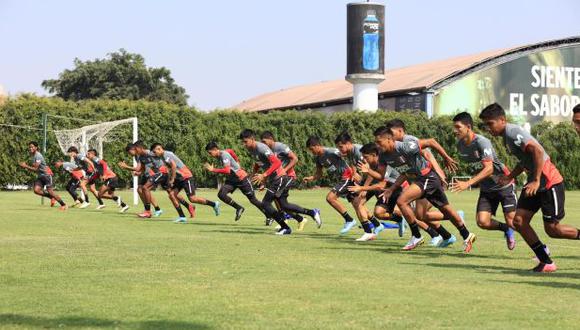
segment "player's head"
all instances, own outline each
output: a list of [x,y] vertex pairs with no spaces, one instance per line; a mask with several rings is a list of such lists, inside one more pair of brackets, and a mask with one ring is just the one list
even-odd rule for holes
[[393,133],[395,140],[400,141],[402,140],[405,134],[406,130],[405,123],[401,120],[396,118],[391,120],[386,123],[386,127],[390,128]]
[[158,157],[162,157],[165,151],[161,143],[153,143],[150,148],[151,151]]
[[242,141],[242,145],[245,147],[249,149],[254,149],[256,145],[256,143],[255,139],[256,135],[254,131],[250,129],[245,129],[239,134],[239,139]]
[[125,150],[129,155],[134,156],[136,155],[136,151],[135,146],[133,143],[128,143],[125,148]]
[[67,153],[70,157],[75,157],[79,152],[77,147],[73,146],[72,146],[68,148]]
[[580,135],[580,104],[577,104],[573,109],[573,122],[575,126],[575,128],[578,134]]
[[38,143],[35,141],[31,141],[29,142],[28,143],[28,149],[31,154],[33,154],[37,152],[38,150]]
[[384,152],[390,152],[394,151],[395,145],[395,140],[394,135],[392,129],[386,126],[381,126],[375,130],[373,134],[375,138],[375,143],[380,150]]
[[377,164],[378,162],[379,154],[379,150],[376,144],[374,143],[369,143],[362,146],[361,151],[363,157],[367,163],[373,166]]
[[458,139],[464,139],[470,135],[473,129],[473,120],[470,114],[466,112],[462,112],[458,114],[453,118],[453,123],[454,127],[453,129],[454,133]]
[[507,123],[506,116],[504,109],[497,103],[492,103],[494,104],[489,105],[482,110],[479,116],[485,126],[490,133],[495,136],[498,136],[503,134]]
[[272,148],[275,142],[275,138],[272,132],[268,131],[264,131],[261,135],[260,138],[262,143],[266,144],[268,147]]
[[211,141],[205,146],[205,150],[210,154],[210,156],[215,158],[219,157],[220,150],[218,145],[215,141]]
[[306,146],[309,151],[314,155],[321,155],[323,152],[323,147],[321,143],[320,138],[317,136],[311,136],[307,139],[306,144]]
[[98,158],[98,153],[96,149],[89,149],[87,152],[87,158],[92,159],[96,158],[97,156]]
[[133,143],[135,150],[136,154],[144,154],[146,151],[146,147],[143,141],[142,140],[138,140]]
[[348,153],[352,148],[352,139],[350,135],[347,131],[344,131],[338,135],[337,136],[334,141],[335,145],[342,155],[344,155]]

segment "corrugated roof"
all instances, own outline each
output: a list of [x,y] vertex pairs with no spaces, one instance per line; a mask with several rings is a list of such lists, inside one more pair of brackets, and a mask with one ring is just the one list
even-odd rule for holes
[[[395,94],[408,91],[427,89],[436,84],[446,79],[465,72],[471,68],[475,68],[487,63],[491,63],[503,56],[507,56],[527,50],[535,50],[542,47],[552,47],[566,43],[578,43],[579,37],[574,37],[563,39],[543,42],[537,44],[484,52],[472,55],[458,57],[385,71],[386,80],[379,84],[379,94]],[[306,108],[312,105],[318,105],[322,103],[329,103],[349,100],[352,96],[352,85],[343,79],[341,79],[294,87],[264,94],[242,102],[232,108],[250,112],[280,109],[286,109],[298,107]]]

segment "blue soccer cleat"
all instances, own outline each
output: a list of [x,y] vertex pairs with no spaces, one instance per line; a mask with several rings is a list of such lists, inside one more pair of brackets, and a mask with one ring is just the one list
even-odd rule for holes
[[508,231],[506,231],[504,235],[506,240],[507,247],[509,250],[513,250],[515,248],[516,242],[515,237],[515,233],[513,229],[509,228],[508,227]]
[[444,240],[438,245],[438,247],[443,248],[447,247],[451,245],[456,242],[457,239],[456,238],[454,235],[451,235],[450,239]]
[[220,207],[220,203],[221,202],[218,201],[214,202],[213,211],[214,209],[215,216],[219,216],[221,212]]
[[463,222],[465,218],[465,214],[463,210],[458,210],[457,213],[461,219]]
[[163,214],[163,210],[159,209],[161,210],[158,210],[154,211],[153,215],[154,217],[158,217],[162,215]]
[[441,235],[439,235],[437,236],[432,238],[429,243],[430,246],[438,247],[443,241],[443,239]]
[[340,234],[343,235],[349,232],[356,224],[356,222],[354,221],[345,222],[345,223],[343,227],[340,231]]
[[386,229],[383,224],[380,224],[380,225],[376,227],[373,229],[374,235],[378,235],[378,234]]

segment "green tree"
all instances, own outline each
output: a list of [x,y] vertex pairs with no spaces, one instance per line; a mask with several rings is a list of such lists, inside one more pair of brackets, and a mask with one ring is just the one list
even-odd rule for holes
[[121,48],[119,51],[108,54],[107,58],[84,62],[76,58],[74,62],[75,68],[71,70],[67,69],[62,72],[57,79],[44,80],[41,85],[50,92],[66,100],[107,99],[118,100],[122,99],[133,100],[163,101],[179,105],[186,105],[188,96],[183,88],[177,85],[171,75],[171,71],[164,67],[156,68],[147,67],[143,56],[127,52]]

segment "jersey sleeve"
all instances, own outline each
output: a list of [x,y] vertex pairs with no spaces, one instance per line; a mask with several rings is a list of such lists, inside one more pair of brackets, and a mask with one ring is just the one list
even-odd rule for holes
[[487,139],[483,139],[482,138],[478,139],[478,149],[480,157],[481,162],[487,162],[492,161],[494,160],[493,153],[493,147],[491,141]]
[[403,155],[408,156],[412,156],[420,153],[420,148],[418,142],[412,141],[408,142],[404,142],[396,141],[395,144],[395,151]]
[[268,158],[273,154],[271,150],[267,146],[260,144],[258,144],[257,147],[257,152],[265,158]]
[[520,126],[516,125],[512,126],[508,129],[506,129],[506,136],[513,141],[513,143],[523,151],[525,151],[525,148],[529,142],[531,142],[533,139],[530,134],[521,128]]

